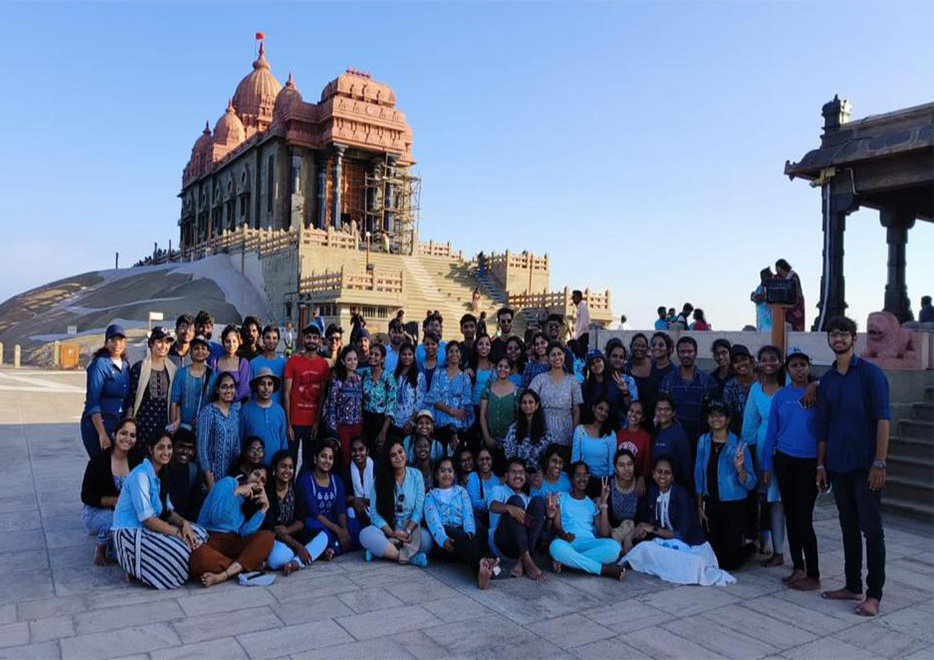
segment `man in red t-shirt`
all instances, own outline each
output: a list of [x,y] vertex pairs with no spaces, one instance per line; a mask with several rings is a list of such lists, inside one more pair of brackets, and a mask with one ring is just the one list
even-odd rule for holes
[[315,438],[330,374],[330,370],[327,360],[317,353],[321,337],[319,327],[313,323],[303,329],[302,336],[303,352],[295,354],[288,360],[284,372],[284,399],[287,422],[289,446],[294,461],[297,461],[299,443],[302,443],[302,468],[313,466],[312,455],[312,444]]

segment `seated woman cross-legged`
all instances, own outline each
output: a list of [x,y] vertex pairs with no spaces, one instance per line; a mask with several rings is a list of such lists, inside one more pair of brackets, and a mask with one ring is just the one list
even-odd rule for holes
[[498,560],[482,557],[470,498],[465,488],[455,484],[455,469],[453,460],[447,456],[437,462],[435,480],[437,487],[431,490],[425,498],[424,513],[426,524],[435,541],[433,552],[440,557],[448,561],[457,561],[468,564],[478,579],[478,586],[482,589],[487,588]]
[[267,495],[270,505],[264,524],[265,528],[274,530],[275,538],[273,548],[266,560],[268,568],[272,570],[281,570],[285,576],[312,563],[325,551],[329,538],[324,532],[312,533],[305,525],[306,512],[304,498],[296,495],[293,480],[295,471],[293,457],[288,449],[282,449],[274,454],[270,467],[272,476],[267,485]]
[[419,470],[406,465],[406,452],[402,441],[394,440],[387,441],[386,454],[378,463],[375,479],[375,501],[371,503],[371,524],[360,532],[359,543],[365,548],[367,562],[376,556],[403,564],[410,563],[420,567],[427,567],[427,554],[432,548],[432,539],[428,531],[420,527],[423,516],[425,493],[423,477]]
[[118,563],[130,579],[135,579],[160,590],[177,588],[188,580],[190,555],[205,542],[208,533],[198,525],[192,525],[173,510],[166,483],[166,467],[171,460],[173,451],[171,439],[164,434],[149,446],[149,456],[129,473],[118,498],[113,519],[113,542]]
[[544,573],[535,563],[531,555],[539,544],[545,521],[545,501],[541,496],[531,497],[524,491],[527,479],[525,461],[513,456],[507,460],[507,469],[504,483],[493,488],[489,496],[490,529],[489,534],[489,544],[493,555],[514,565],[509,573],[510,577],[520,577],[524,574],[533,580],[540,581],[544,579]]
[[265,466],[260,466],[247,474],[218,480],[203,505],[198,524],[208,530],[209,534],[207,541],[191,554],[191,577],[199,578],[206,588],[220,583],[244,571],[254,571],[260,566],[272,550],[274,543],[274,532],[260,529],[270,505],[265,489],[267,474]]
[[[609,537],[611,530],[608,515],[608,502],[610,495],[610,487],[606,477],[601,480],[601,493],[596,504],[587,495],[591,476],[587,465],[583,460],[571,464],[572,488],[571,493],[553,493],[548,496],[548,516],[552,519],[555,538],[549,546],[555,572],[560,572],[562,565],[581,570],[594,575],[601,575],[617,579],[625,578],[625,569],[615,563],[620,556],[620,543]],[[594,534],[595,526],[600,538]]]
[[679,584],[724,585],[735,582],[735,578],[719,568],[713,549],[705,540],[697,520],[691,494],[675,480],[677,475],[672,467],[672,460],[665,455],[657,455],[653,460],[653,482],[648,485],[645,498],[641,501],[633,538],[636,544],[620,561],[634,570],[656,576],[666,581]]
[[345,486],[342,478],[334,474],[333,468],[342,455],[340,442],[336,439],[325,439],[313,449],[314,468],[306,471],[300,478],[298,484],[298,494],[305,504],[305,528],[311,532],[322,532],[328,541],[322,558],[326,561],[337,555],[359,549],[360,523],[356,518],[348,518],[346,501]]
[[93,559],[95,565],[102,566],[114,558],[111,540],[114,511],[123,485],[131,469],[138,465],[137,452],[133,452],[137,441],[137,424],[133,418],[126,418],[116,427],[113,444],[90,459],[86,468],[82,484],[81,499],[83,504],[82,517],[88,531],[97,537],[97,545]]

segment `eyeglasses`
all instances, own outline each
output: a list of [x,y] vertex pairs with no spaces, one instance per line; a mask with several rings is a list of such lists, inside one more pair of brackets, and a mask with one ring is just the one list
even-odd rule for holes
[[224,384],[219,386],[218,387],[219,390],[233,390],[237,387],[233,384]]

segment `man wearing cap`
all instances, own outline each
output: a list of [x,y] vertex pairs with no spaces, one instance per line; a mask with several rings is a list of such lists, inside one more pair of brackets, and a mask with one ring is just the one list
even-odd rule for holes
[[199,335],[191,339],[189,351],[192,360],[191,364],[180,369],[173,380],[170,398],[170,409],[171,423],[167,429],[171,434],[180,428],[186,428],[196,432],[199,412],[210,402],[216,374],[206,363],[210,355],[210,346],[206,337]]
[[[282,380],[287,360],[276,352],[280,339],[279,328],[274,325],[267,325],[262,330],[262,342],[263,352],[250,360],[251,381],[262,368],[270,369],[276,377]],[[272,399],[282,407],[283,405],[282,390],[278,386]]]
[[284,410],[273,398],[273,394],[278,391],[281,383],[280,378],[268,367],[262,365],[251,379],[250,384],[253,394],[253,400],[243,405],[240,414],[240,436],[241,444],[246,438],[255,437],[262,439],[265,451],[264,461],[268,468],[273,457],[279,450],[289,449],[286,415]]
[[817,421],[819,443],[816,476],[817,486],[824,492],[832,483],[843,537],[846,584],[843,588],[822,593],[823,598],[838,600],[861,600],[863,591],[862,576],[862,534],[865,538],[867,571],[865,597],[855,610],[861,616],[875,616],[879,613],[885,576],[885,543],[880,510],[881,490],[885,486],[890,414],[888,381],[881,369],[855,355],[854,348],[857,331],[855,322],[843,316],[836,316],[827,323],[828,344],[835,354],[834,363],[819,383]]
[[86,397],[80,425],[80,430],[85,449],[91,459],[112,444],[112,435],[124,412],[124,401],[129,390],[129,365],[126,361],[126,333],[122,326],[113,324],[106,328],[104,346],[96,351],[87,367],[86,390]]
[[321,337],[319,326],[310,324],[303,329],[302,335],[303,351],[292,356],[287,362],[284,373],[284,396],[289,448],[294,461],[297,461],[299,443],[302,445],[303,466],[312,466],[312,443],[315,437],[330,374],[330,369],[327,360],[317,353]]
[[176,321],[175,328],[175,341],[169,351],[168,359],[174,363],[177,368],[181,368],[191,364],[190,343],[195,335],[195,325],[194,318],[189,314],[186,313],[179,316]]

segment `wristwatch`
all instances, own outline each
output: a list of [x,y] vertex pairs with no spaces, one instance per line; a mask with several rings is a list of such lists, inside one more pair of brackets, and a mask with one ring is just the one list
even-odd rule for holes
[[884,470],[886,469],[886,462],[878,459],[877,459],[872,462],[872,467]]

